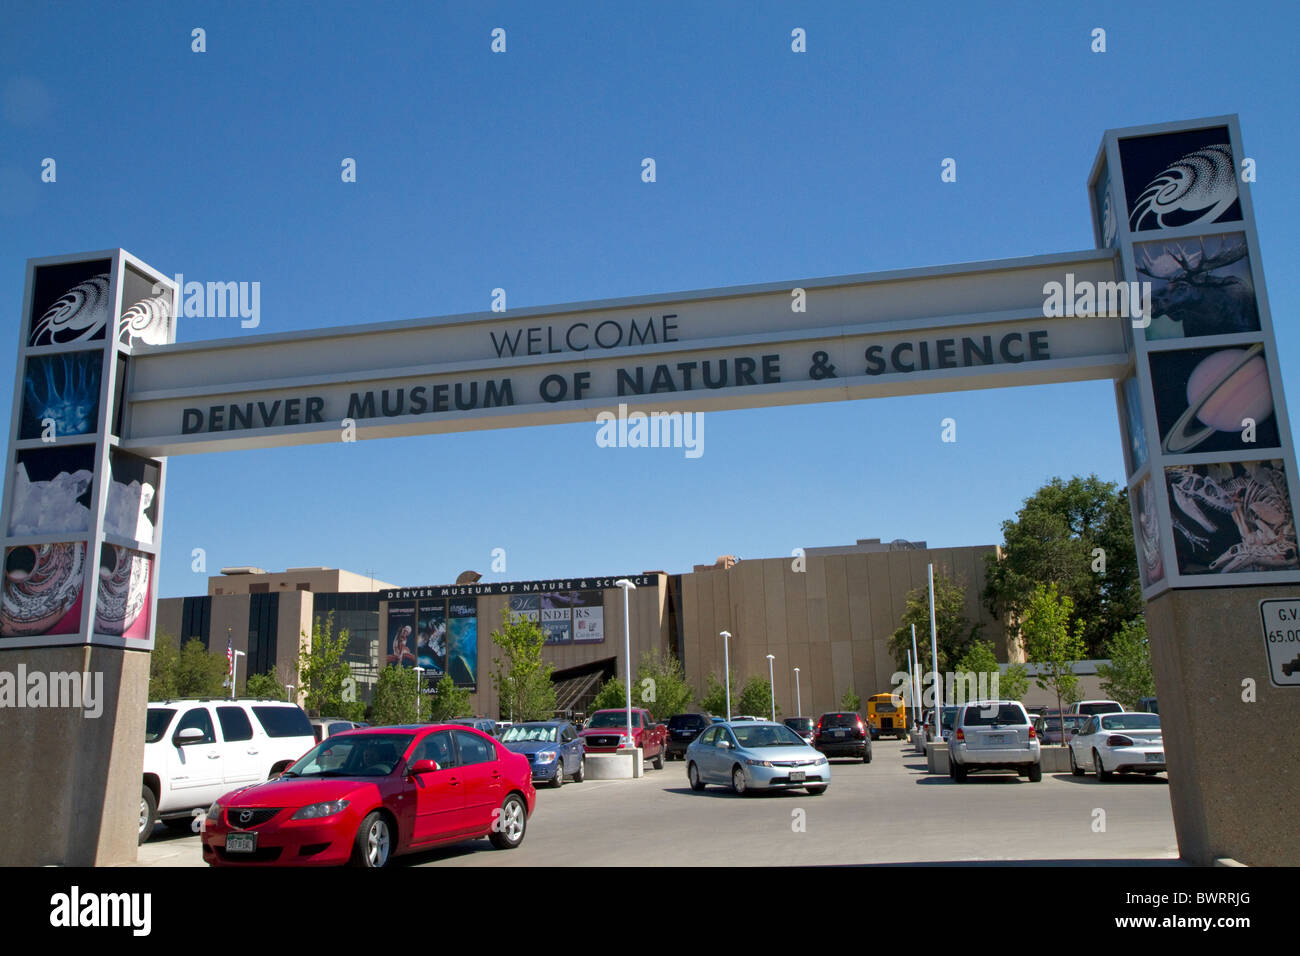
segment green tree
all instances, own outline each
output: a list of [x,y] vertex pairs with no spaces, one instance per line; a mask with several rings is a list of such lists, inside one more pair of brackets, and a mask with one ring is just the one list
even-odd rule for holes
[[[992,642],[975,640],[953,666],[957,673],[975,673],[977,689],[981,686],[979,675],[985,675],[983,683],[988,695],[1010,700],[1022,700],[1028,688],[1028,676],[1026,668],[1020,664],[1009,665],[1004,671],[997,660]],[[968,688],[965,692],[967,699],[974,699],[969,697],[969,684],[958,680],[958,685]],[[993,691],[995,673],[997,681],[997,691]]]
[[1111,663],[1097,666],[1103,690],[1115,700],[1132,710],[1140,709],[1140,698],[1155,696],[1155,686],[1151,667],[1150,650],[1144,618],[1138,615],[1104,645],[1104,653]]
[[[772,686],[768,679],[758,676],[752,676],[745,683],[742,689],[739,702],[739,713],[767,718],[771,716],[772,710]],[[777,718],[782,714],[781,709],[778,705],[775,709]]]
[[[966,590],[964,583],[948,578],[936,569],[934,579],[936,632],[940,672],[951,671],[955,661],[979,635],[980,625],[971,623],[965,614],[966,602]],[[912,648],[912,625],[915,625],[918,652],[922,674],[934,670],[930,662],[930,619],[928,586],[922,586],[909,592],[899,627],[890,638],[889,645],[899,671],[907,671],[908,654]]]
[[1046,588],[1041,584],[1036,587],[1024,612],[1021,627],[1027,653],[1039,669],[1035,679],[1040,688],[1052,691],[1056,694],[1058,711],[1077,694],[1078,677],[1074,672],[1074,664],[1083,657],[1086,649],[1083,637],[1084,622],[1076,618],[1072,629],[1073,602],[1069,596],[1059,594],[1054,584]]
[[603,709],[623,709],[626,705],[626,685],[624,679],[615,675],[602,684],[589,707],[592,712]]
[[179,648],[171,636],[158,631],[155,638],[155,645],[150,657],[149,697],[150,701],[160,701],[179,697],[176,688],[176,674],[180,653]]
[[493,659],[495,670],[491,677],[499,694],[501,717],[515,722],[546,719],[553,716],[555,709],[555,686],[550,677],[554,667],[541,659],[545,636],[538,622],[520,618],[512,622],[508,608],[502,608],[502,627],[492,632],[491,639],[502,655]]
[[248,697],[278,699],[285,697],[288,692],[280,683],[274,669],[265,673],[248,676],[243,694]]
[[[632,708],[646,708],[657,718],[665,719],[688,710],[694,697],[694,691],[687,681],[680,663],[674,655],[661,649],[642,653],[631,689]],[[624,678],[616,675],[605,682],[598,691],[591,705],[591,710],[625,708],[627,693]]]
[[840,705],[843,710],[848,711],[858,712],[863,704],[861,698],[850,685],[841,698]]
[[413,723],[427,715],[422,714],[417,718],[417,675],[414,668],[389,665],[381,669],[374,687],[371,704],[371,723],[382,726]]
[[468,716],[470,709],[470,694],[466,689],[457,687],[450,675],[444,674],[437,684],[433,695],[425,698],[428,704],[428,721],[433,722],[441,722],[456,717]]
[[352,720],[360,720],[366,707],[355,699],[355,682],[345,655],[349,641],[349,631],[345,628],[334,633],[334,615],[331,610],[324,618],[316,617],[313,623],[313,632],[309,643],[305,632],[302,636],[299,659],[299,678],[305,698],[305,709],[313,716],[337,717]]
[[228,667],[225,657],[210,653],[199,638],[191,638],[181,649],[175,665],[175,696],[185,698],[218,697],[229,696],[229,689],[226,683]]
[[1093,476],[1053,479],[1027,499],[1014,519],[1003,522],[1004,544],[1000,555],[991,555],[987,560],[984,599],[989,610],[996,618],[1009,620],[1013,630],[1024,617],[1037,585],[1057,584],[1061,594],[1071,599],[1075,611],[1084,624],[1085,656],[1100,656],[1102,645],[1142,610],[1142,605],[1127,490]]
[[[704,697],[700,700],[700,705],[704,711],[712,715],[721,716],[727,716],[726,689],[718,675],[710,674],[707,679],[707,687]],[[729,680],[731,700],[733,704],[737,704],[739,697],[735,676],[730,674]],[[737,709],[734,713],[744,713]]]

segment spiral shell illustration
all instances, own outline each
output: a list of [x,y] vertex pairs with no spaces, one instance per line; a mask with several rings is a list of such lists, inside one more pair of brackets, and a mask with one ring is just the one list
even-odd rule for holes
[[26,636],[47,634],[76,604],[82,593],[85,544],[80,542],[30,545],[12,548],[6,552],[2,600],[0,604],[0,632],[5,636]]
[[105,273],[77,284],[66,292],[33,324],[30,346],[61,344],[91,340],[107,326],[111,314],[110,275]]
[[1131,231],[1215,222],[1236,200],[1238,195],[1231,150],[1228,144],[1215,144],[1189,153],[1173,163],[1156,177],[1138,197],[1130,217]]
[[166,344],[171,313],[170,296],[165,294],[140,300],[122,312],[118,327],[119,341],[127,346],[138,343],[151,344]]
[[102,549],[99,592],[95,618],[95,631],[102,634],[121,635],[130,630],[144,610],[148,599],[149,571],[149,557],[121,546],[109,545]]

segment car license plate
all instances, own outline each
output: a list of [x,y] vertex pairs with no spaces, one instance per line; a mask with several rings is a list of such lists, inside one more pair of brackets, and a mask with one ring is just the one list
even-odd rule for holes
[[998,734],[988,734],[984,739],[986,744],[993,745],[1001,745],[1006,743],[1007,739],[1006,735]]
[[253,832],[247,833],[231,833],[227,835],[225,848],[228,853],[252,853],[256,851],[257,834]]
[[1150,752],[1145,755],[1146,762],[1155,762],[1160,763],[1164,762],[1164,752]]
[[845,731],[841,729],[833,730],[833,736],[837,737],[841,737],[844,735]]
[[805,778],[805,772],[801,771],[792,771],[789,776],[791,782],[802,782]]

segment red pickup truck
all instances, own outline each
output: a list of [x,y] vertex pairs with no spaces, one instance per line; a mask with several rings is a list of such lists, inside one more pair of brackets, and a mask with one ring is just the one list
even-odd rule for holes
[[[628,710],[624,709],[607,709],[594,712],[580,733],[586,753],[612,753],[629,746],[626,734]],[[632,747],[639,748],[643,751],[643,759],[652,760],[656,770],[663,769],[667,746],[668,731],[666,726],[656,721],[648,710],[633,707],[631,713]]]

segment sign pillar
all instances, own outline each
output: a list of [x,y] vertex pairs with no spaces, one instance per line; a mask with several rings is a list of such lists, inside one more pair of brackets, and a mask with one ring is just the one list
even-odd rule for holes
[[4,566],[0,605],[0,690],[9,697],[0,711],[6,785],[0,789],[0,817],[14,823],[0,832],[0,863],[7,865],[101,865],[135,860],[150,652],[153,645],[165,462],[121,450],[132,351],[137,345],[174,343],[175,288],[172,282],[122,250],[29,261],[0,521]]
[[1288,641],[1293,656],[1300,655],[1300,629],[1279,619],[1268,624],[1268,609],[1300,596],[1300,567],[1294,513],[1297,472],[1250,197],[1255,165],[1244,154],[1236,116],[1108,131],[1088,182],[1098,247],[1118,249],[1128,293],[1132,367],[1115,382],[1129,496],[1181,856],[1202,865],[1227,856],[1251,864],[1290,864],[1300,857],[1300,832],[1276,812],[1295,793],[1298,744],[1289,729],[1300,723],[1300,691],[1281,682],[1270,657],[1269,641]]

